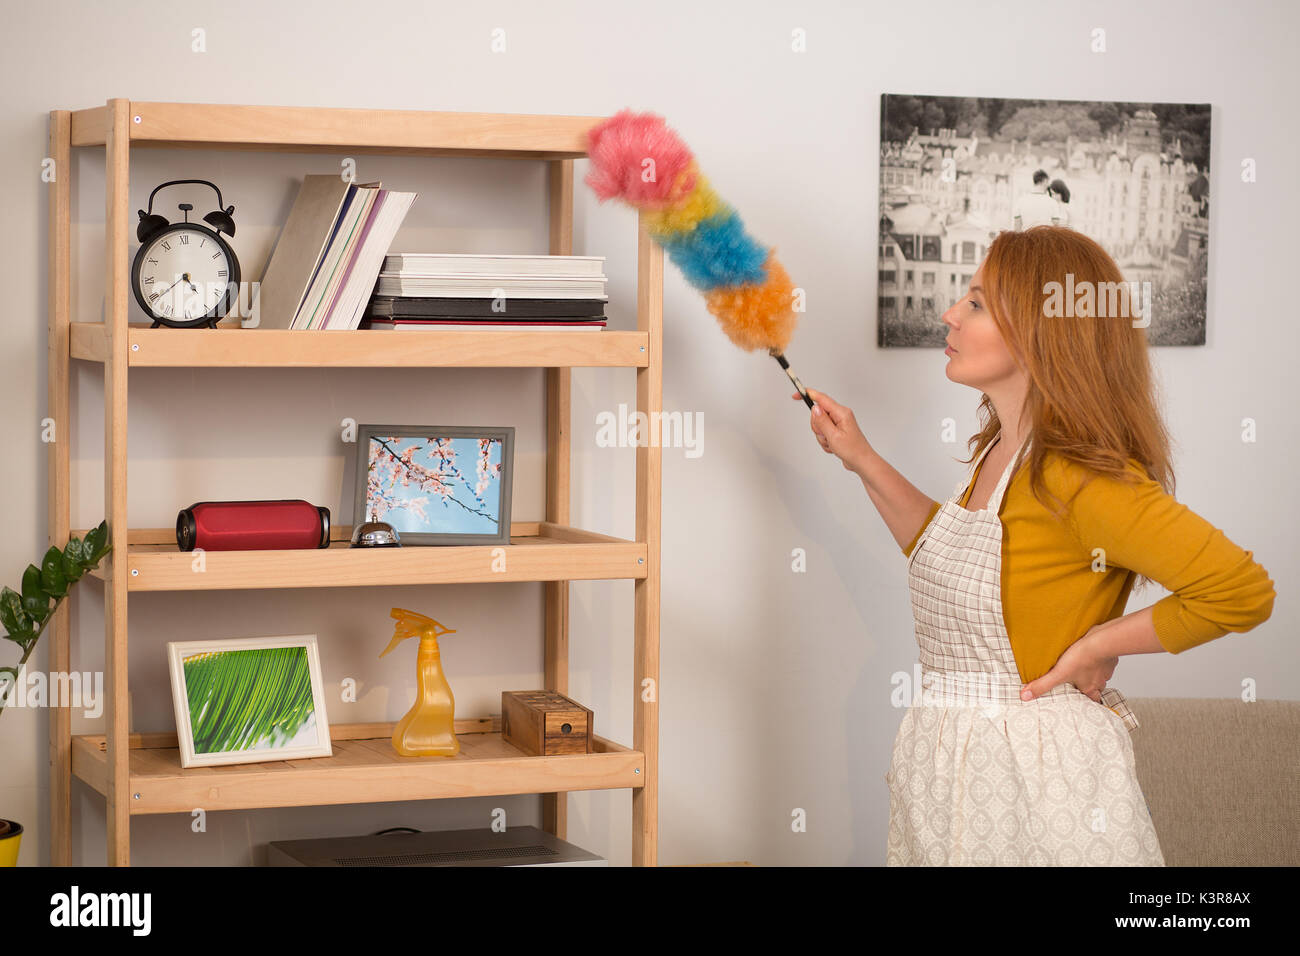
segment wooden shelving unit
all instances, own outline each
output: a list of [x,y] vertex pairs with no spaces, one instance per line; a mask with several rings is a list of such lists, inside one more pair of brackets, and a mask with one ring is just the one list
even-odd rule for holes
[[[550,255],[572,255],[573,161],[585,156],[585,132],[604,118],[135,102],[118,97],[97,108],[50,112],[50,153],[57,173],[50,189],[49,413],[57,425],[49,450],[49,537],[62,546],[70,532],[70,362],[77,359],[104,367],[105,507],[113,550],[96,575],[104,585],[106,734],[72,737],[69,708],[51,709],[51,863],[71,863],[71,779],[75,775],[105,797],[109,864],[130,864],[130,816],[144,814],[389,801],[522,793],[541,793],[545,829],[566,836],[566,791],[631,789],[634,865],[657,864],[658,695],[641,691],[659,676],[661,457],[657,442],[636,448],[636,539],[626,540],[570,526],[570,368],[623,367],[636,369],[637,410],[653,422],[662,410],[662,253],[638,219],[637,330],[577,334],[542,331],[432,331],[400,335],[382,331],[298,331],[228,328],[204,330],[151,329],[128,324],[130,246],[129,157],[135,147],[170,147],[496,157],[547,162]],[[131,734],[127,724],[128,596],[131,592],[538,581],[544,588],[545,687],[568,692],[568,580],[625,578],[634,580],[633,742],[630,748],[597,736],[590,754],[541,757],[524,754],[502,740],[498,716],[455,721],[463,752],[456,758],[401,758],[390,748],[391,724],[333,725],[333,757],[182,770],[173,734]],[[547,440],[546,515],[538,522],[512,522],[509,572],[493,573],[489,546],[354,551],[347,547],[350,528],[336,527],[328,550],[208,552],[203,574],[193,572],[191,555],[177,550],[172,529],[132,529],[127,511],[127,391],[132,367],[436,367],[544,367]],[[71,323],[70,187],[72,147],[104,148],[106,160],[105,323]],[[50,626],[50,670],[71,671],[67,603]]]

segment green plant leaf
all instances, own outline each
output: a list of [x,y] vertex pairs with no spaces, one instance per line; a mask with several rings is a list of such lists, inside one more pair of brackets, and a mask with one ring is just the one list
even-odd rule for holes
[[22,650],[24,654],[26,653],[31,641],[35,635],[34,631],[30,631],[25,633],[20,633],[16,635],[9,633],[4,634],[5,639],[13,641]]
[[41,570],[41,586],[46,592],[56,599],[60,599],[66,595],[68,582],[62,568],[62,554],[57,546],[51,546],[42,559]]
[[70,585],[81,578],[85,572],[83,565],[84,561],[84,547],[82,541],[74,537],[70,539],[63,551],[62,566],[66,578]]
[[101,522],[98,526],[87,533],[83,543],[83,560],[88,565],[87,570],[98,565],[99,561],[111,550],[111,543],[108,538],[107,520]]
[[24,612],[35,622],[43,622],[48,616],[50,612],[50,596],[42,589],[42,573],[40,568],[33,564],[29,564],[24,572],[22,580],[22,604]]
[[84,544],[87,550],[91,553],[101,547],[105,539],[106,524],[102,523],[88,532],[85,536],[84,540]]
[[21,595],[6,586],[0,592],[0,621],[8,632],[6,636],[18,643],[25,644],[34,634],[31,620],[23,610]]

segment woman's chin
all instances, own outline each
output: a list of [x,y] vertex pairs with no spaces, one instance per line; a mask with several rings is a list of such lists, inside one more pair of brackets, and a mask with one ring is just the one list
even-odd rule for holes
[[955,360],[950,358],[945,369],[945,374],[948,379],[954,383],[974,387],[971,383],[964,374],[954,368]]

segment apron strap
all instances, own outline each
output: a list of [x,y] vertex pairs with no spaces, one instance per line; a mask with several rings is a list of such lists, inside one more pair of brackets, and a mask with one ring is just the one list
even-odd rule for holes
[[949,500],[955,503],[959,501],[973,482],[976,473],[981,463],[1000,438],[1000,434],[982,449],[978,455],[968,466],[964,477],[956,487]]
[[985,508],[995,514],[999,514],[1001,508],[1001,504],[1013,473],[1027,453],[1033,436],[1028,435],[1023,439],[1020,447],[1002,474]]

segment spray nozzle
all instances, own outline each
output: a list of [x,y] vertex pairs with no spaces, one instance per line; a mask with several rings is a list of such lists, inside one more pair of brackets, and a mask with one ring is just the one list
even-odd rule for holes
[[382,657],[394,649],[403,640],[414,637],[435,639],[448,633],[456,633],[455,629],[446,628],[434,619],[420,613],[400,608],[392,608],[390,616],[396,619],[394,634],[389,646],[378,656]]

